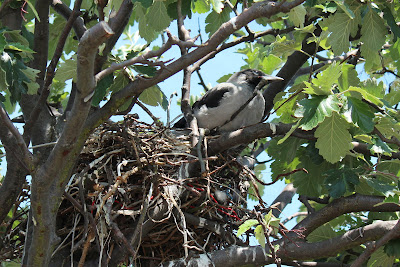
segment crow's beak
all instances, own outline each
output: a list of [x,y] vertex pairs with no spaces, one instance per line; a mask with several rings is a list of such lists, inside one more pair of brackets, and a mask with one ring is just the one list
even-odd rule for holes
[[283,78],[269,75],[265,74],[266,75],[261,76],[261,80],[257,86],[256,85],[256,89],[260,90],[260,89],[266,85],[271,82],[281,81],[284,80]]
[[264,81],[265,83],[279,81],[285,80],[283,78],[275,76],[273,76],[265,74],[266,75],[261,76],[263,82]]

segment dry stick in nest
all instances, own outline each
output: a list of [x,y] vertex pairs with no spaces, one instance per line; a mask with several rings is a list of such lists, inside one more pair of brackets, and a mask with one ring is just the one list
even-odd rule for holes
[[150,187],[148,194],[145,198],[143,202],[143,204],[138,222],[137,226],[135,230],[134,234],[131,239],[130,242],[131,245],[137,244],[133,258],[134,260],[137,256],[137,253],[139,249],[141,241],[141,235],[143,223],[148,209],[150,200],[153,193],[153,184],[151,184]]

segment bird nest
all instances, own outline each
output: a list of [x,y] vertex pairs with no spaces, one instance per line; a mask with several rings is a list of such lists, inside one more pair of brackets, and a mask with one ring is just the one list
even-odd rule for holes
[[[57,233],[63,241],[56,250],[66,249],[75,251],[75,259],[90,258],[90,255],[111,255],[117,247],[128,252],[126,256],[138,260],[152,260],[160,262],[188,256],[188,254],[209,252],[233,244],[244,244],[234,234],[240,224],[251,216],[251,212],[246,209],[247,190],[252,180],[251,171],[242,165],[229,152],[222,155],[200,159],[190,149],[188,135],[175,135],[162,125],[141,123],[134,115],[125,116],[124,121],[115,123],[107,122],[97,128],[87,141],[80,155],[75,173],[70,180],[57,217]],[[184,177],[184,167],[199,161],[205,166],[205,171],[193,177]],[[154,212],[153,207],[161,204],[168,207],[161,217]],[[153,224],[150,231],[142,228],[149,220]]]

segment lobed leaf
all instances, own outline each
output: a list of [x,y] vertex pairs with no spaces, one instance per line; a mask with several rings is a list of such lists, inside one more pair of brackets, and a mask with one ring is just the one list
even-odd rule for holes
[[320,153],[324,158],[326,160],[331,163],[335,163],[339,161],[348,153],[351,148],[351,144],[352,138],[348,130],[349,124],[337,113],[335,111],[331,117],[326,117],[324,121],[320,124],[315,133],[315,135],[318,139],[316,143],[316,147],[318,148]]

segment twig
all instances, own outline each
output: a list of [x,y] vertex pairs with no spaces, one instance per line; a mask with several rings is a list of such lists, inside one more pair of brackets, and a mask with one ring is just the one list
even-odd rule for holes
[[293,214],[283,220],[282,219],[282,224],[285,224],[294,218],[299,217],[304,217],[308,215],[308,212],[297,212]]
[[[236,6],[233,6],[231,2],[229,0],[225,0],[225,2],[232,10],[235,14],[237,16],[241,15],[240,14],[237,10]],[[249,37],[253,37],[254,39],[254,32],[250,29],[248,25],[246,23],[245,28],[246,30],[249,36]]]
[[150,116],[156,125],[161,126],[162,126],[162,124],[159,119],[160,118],[155,117],[151,112],[141,101],[137,100],[136,103]]
[[378,136],[383,142],[388,143],[394,144],[398,146],[399,148],[400,146],[400,141],[395,137],[394,136],[390,139],[386,138],[375,126],[372,132],[374,134],[378,135]]
[[315,210],[310,204],[308,201],[308,198],[306,196],[302,195],[299,196],[299,201],[303,203],[306,207],[308,211],[308,214],[310,214],[314,212],[315,212]]
[[203,78],[201,74],[199,69],[197,69],[196,72],[200,81],[199,84],[200,85],[201,85],[206,92],[209,90],[209,89],[205,83]]
[[149,205],[150,200],[153,193],[153,184],[151,184],[147,196],[144,195],[145,199],[144,199],[140,215],[134,234],[130,240],[129,244],[133,245],[137,244],[135,251],[133,258],[134,260],[137,256],[137,252],[139,249],[141,241],[140,242],[142,232],[142,228],[144,220],[146,216]]
[[112,73],[117,70],[119,70],[131,65],[138,63],[148,64],[149,63],[148,59],[160,56],[168,50],[175,44],[179,46],[183,46],[190,47],[195,46],[194,41],[196,40],[191,40],[184,42],[180,41],[179,39],[175,37],[166,29],[167,36],[168,34],[168,39],[166,43],[160,47],[160,49],[153,51],[154,50],[149,50],[138,56],[122,62],[113,64],[109,67],[101,71],[94,76],[97,82],[104,78],[106,76]]

